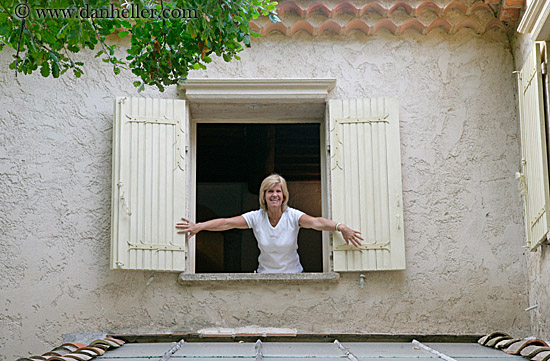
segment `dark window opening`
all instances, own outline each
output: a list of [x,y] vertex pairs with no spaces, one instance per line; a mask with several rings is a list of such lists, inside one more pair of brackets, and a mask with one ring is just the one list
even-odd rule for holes
[[[320,131],[320,124],[206,124],[198,123],[197,128],[197,177],[196,218],[198,222],[220,217],[230,217],[242,214],[248,211],[259,209],[258,193],[261,182],[266,176],[274,172],[282,175],[287,181],[290,195],[289,206],[299,209],[313,216],[321,216]],[[258,267],[257,259],[259,252],[252,230],[232,230],[223,232],[202,232],[197,235],[195,269],[195,273],[254,272]],[[301,228],[298,240],[300,258],[305,272],[323,272],[321,232]]]

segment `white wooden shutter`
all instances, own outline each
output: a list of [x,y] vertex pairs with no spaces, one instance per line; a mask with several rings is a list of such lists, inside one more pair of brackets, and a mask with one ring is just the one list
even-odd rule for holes
[[112,236],[111,241],[111,268],[118,269],[172,271],[184,271],[186,263],[185,235],[177,234],[175,224],[186,212],[185,153],[188,131],[188,120],[186,102],[182,100],[135,98],[122,97],[116,99],[113,132]]
[[522,154],[522,173],[520,177],[520,187],[524,200],[526,235],[527,244],[533,250],[547,238],[549,222],[549,186],[544,108],[544,102],[541,63],[541,43],[536,43],[531,53],[527,59],[519,75],[519,99]]
[[365,241],[362,248],[348,247],[339,232],[334,232],[333,245],[334,271],[390,270],[405,269],[405,256],[403,222],[402,191],[398,103],[396,99],[388,98],[377,99],[329,100],[328,113],[330,128],[330,170],[332,217],[336,222],[341,222],[361,232]]

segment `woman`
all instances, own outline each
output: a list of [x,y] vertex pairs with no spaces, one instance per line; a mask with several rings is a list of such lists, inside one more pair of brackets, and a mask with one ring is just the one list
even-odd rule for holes
[[245,229],[252,228],[260,249],[258,273],[294,273],[303,271],[297,251],[298,247],[297,242],[299,227],[310,228],[321,231],[340,231],[347,244],[351,244],[357,247],[361,246],[360,232],[353,230],[347,226],[321,217],[312,217],[300,211],[287,206],[289,195],[285,179],[277,174],[272,174],[263,180],[259,194],[260,209],[248,212],[242,215],[230,218],[220,218],[196,224],[182,217],[183,222],[177,223],[178,233],[189,233],[190,238],[202,230],[215,231],[223,231],[231,229]]

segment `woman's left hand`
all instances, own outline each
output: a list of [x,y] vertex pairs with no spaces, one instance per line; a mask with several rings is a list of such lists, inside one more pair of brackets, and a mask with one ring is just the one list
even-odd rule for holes
[[346,242],[347,246],[351,244],[356,247],[360,247],[361,245],[361,241],[363,241],[363,238],[359,235],[362,234],[358,231],[354,230],[343,224],[342,224],[338,226],[338,230],[341,232],[343,237]]

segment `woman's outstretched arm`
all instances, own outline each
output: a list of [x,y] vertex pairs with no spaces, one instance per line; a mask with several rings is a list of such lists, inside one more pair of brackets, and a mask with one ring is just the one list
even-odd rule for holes
[[344,224],[335,222],[331,220],[321,217],[313,217],[305,214],[300,217],[299,222],[299,226],[306,228],[310,228],[321,231],[340,231],[347,245],[351,244],[357,247],[361,246],[361,242],[363,239],[360,235],[361,233],[352,229]]
[[243,216],[237,216],[230,218],[223,218],[213,219],[205,222],[195,223],[192,222],[187,219],[182,217],[182,222],[177,222],[176,227],[179,233],[189,233],[189,238],[193,237],[196,234],[203,230],[210,231],[223,231],[237,228],[238,229],[248,229],[249,227]]

